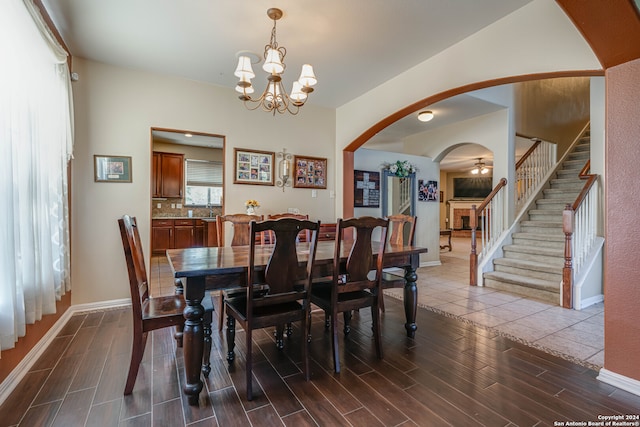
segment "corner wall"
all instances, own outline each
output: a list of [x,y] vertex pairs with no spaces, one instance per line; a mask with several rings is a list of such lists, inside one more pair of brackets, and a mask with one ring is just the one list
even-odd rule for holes
[[607,174],[605,185],[606,208],[605,239],[605,369],[630,378],[640,381],[640,323],[639,319],[640,295],[639,275],[640,257],[638,227],[640,220],[640,188],[637,170],[640,159],[640,95],[640,59],[606,70],[606,106],[607,116],[606,133],[607,137],[605,167]]

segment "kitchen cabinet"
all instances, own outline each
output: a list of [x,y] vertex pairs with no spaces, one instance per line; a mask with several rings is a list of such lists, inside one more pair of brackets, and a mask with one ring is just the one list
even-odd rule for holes
[[193,246],[196,247],[204,247],[205,245],[205,228],[204,223],[203,221],[199,219],[195,221],[194,232],[194,239]]
[[174,222],[174,248],[177,249],[189,248],[194,246],[194,236],[195,232],[194,227],[194,220],[182,219],[175,219]]
[[[206,230],[209,223],[199,219],[152,219],[152,252],[155,254],[164,254],[167,249],[178,249],[194,247],[216,246],[215,235],[211,236],[207,236]],[[212,222],[215,234],[215,218]]]
[[173,220],[160,220],[154,219],[152,222],[152,253],[164,253],[166,249],[170,249],[174,247]]
[[153,197],[178,198],[182,198],[184,189],[184,154],[157,152],[153,151],[152,175]]

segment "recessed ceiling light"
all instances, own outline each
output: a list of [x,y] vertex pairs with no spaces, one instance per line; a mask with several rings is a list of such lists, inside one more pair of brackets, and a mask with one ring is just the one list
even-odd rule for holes
[[433,119],[434,115],[432,111],[427,110],[425,111],[421,111],[418,115],[418,119],[423,122],[427,122]]
[[193,136],[191,133],[185,133],[185,137],[189,138]]

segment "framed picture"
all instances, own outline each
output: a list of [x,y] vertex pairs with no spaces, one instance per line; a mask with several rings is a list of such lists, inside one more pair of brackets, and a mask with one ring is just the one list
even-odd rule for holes
[[321,158],[302,156],[294,156],[294,188],[300,188],[327,189],[327,158]]
[[131,157],[127,156],[114,156],[94,155],[94,178],[95,182],[117,182],[132,183]]
[[274,185],[274,152],[235,148],[234,151],[234,184],[239,184]]
[[366,171],[354,170],[354,207],[380,207],[380,172],[372,171]]
[[439,191],[438,190],[438,181],[426,181],[426,183],[422,180],[418,180],[418,201],[438,201],[439,197],[438,196]]

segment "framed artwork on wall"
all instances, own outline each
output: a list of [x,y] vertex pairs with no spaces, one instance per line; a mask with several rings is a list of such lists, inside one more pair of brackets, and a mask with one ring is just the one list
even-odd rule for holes
[[116,156],[94,155],[94,178],[95,182],[117,182],[132,183],[131,158],[130,156]]
[[294,188],[327,189],[327,159],[325,158],[310,157],[306,156],[294,156]]
[[354,207],[380,207],[380,172],[354,170]]
[[419,180],[418,183],[418,201],[438,201],[439,197],[438,196],[439,191],[438,190],[438,181],[429,181]]
[[263,151],[247,149],[234,148],[234,184],[239,184],[274,185],[274,152]]

